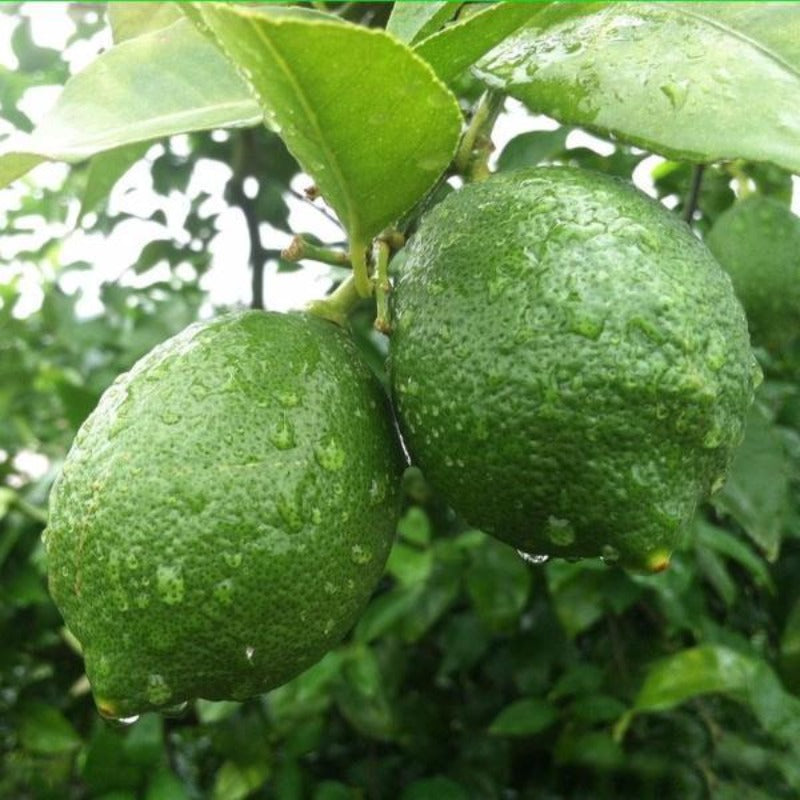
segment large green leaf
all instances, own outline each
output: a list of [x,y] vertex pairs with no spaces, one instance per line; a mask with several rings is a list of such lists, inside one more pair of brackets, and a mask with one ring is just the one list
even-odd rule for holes
[[800,164],[800,3],[733,3],[549,4],[523,29],[501,43],[478,64],[477,73],[482,79],[524,101],[531,109],[570,123],[614,134],[633,143],[675,158],[705,162],[735,158],[769,161],[798,172]]
[[416,52],[428,61],[442,80],[449,83],[496,45],[541,11],[542,3],[499,2],[473,13],[419,42],[415,48]]
[[114,40],[117,43],[166,27],[181,18],[181,13],[179,9],[174,3],[166,2],[126,2],[124,3],[109,3],[107,9],[108,19],[111,26]]
[[411,44],[434,33],[443,23],[452,18],[459,8],[460,3],[448,2],[395,2],[389,19],[386,26],[386,30],[402,41]]
[[778,431],[759,404],[755,404],[748,417],[745,438],[734,459],[725,485],[714,501],[718,509],[729,514],[740,524],[755,543],[763,549],[768,559],[775,560],[779,551],[782,531],[788,510],[789,488],[788,465],[783,443]]
[[246,84],[221,54],[186,20],[182,19],[167,28],[142,35],[113,47],[67,83],[55,106],[31,135],[9,141],[0,155],[0,186],[6,185],[46,159],[78,162],[104,151],[181,132],[226,127],[256,125],[262,120],[262,115]]
[[800,699],[787,693],[770,666],[760,659],[719,645],[703,645],[678,652],[654,664],[648,672],[631,711],[622,717],[617,727],[617,734],[621,736],[635,713],[668,710],[692,698],[709,693],[723,693],[749,706],[764,729],[782,741],[797,747],[800,734]]
[[451,160],[459,139],[461,116],[454,96],[410,49],[385,32],[348,24],[267,14],[212,2],[182,6],[201,28],[211,33],[227,56],[239,65],[262,103],[265,114],[304,169],[312,176],[328,203],[334,208],[348,233],[353,264],[361,262],[368,241],[421,198],[429,190]]
[[533,697],[517,701],[506,707],[498,714],[489,727],[489,732],[494,735],[509,736],[526,736],[538,733],[552,725],[558,717],[556,709],[544,699]]

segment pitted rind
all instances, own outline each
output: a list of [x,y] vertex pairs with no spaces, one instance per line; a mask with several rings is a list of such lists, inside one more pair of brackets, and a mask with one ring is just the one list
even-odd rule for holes
[[682,221],[622,181],[574,169],[554,167],[509,172],[451,194],[427,216],[409,245],[394,295],[394,333],[391,344],[391,379],[403,435],[414,459],[440,494],[468,521],[527,553],[598,557],[608,547],[619,552],[622,564],[646,569],[649,554],[673,550],[699,502],[722,479],[741,434],[759,372],[751,353],[744,316],[725,273]]
[[79,432],[52,493],[47,542],[50,590],[68,625],[83,646],[87,670],[96,697],[121,717],[195,698],[245,698],[281,684],[318,660],[352,626],[382,573],[396,526],[401,458],[380,387],[359,358],[350,339],[336,326],[315,318],[253,311],[196,324],[153,350],[110,387]]

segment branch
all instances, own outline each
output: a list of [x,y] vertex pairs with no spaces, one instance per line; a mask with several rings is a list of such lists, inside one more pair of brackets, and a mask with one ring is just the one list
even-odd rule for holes
[[251,309],[264,309],[264,267],[271,253],[263,247],[260,236],[258,211],[254,199],[248,198],[244,190],[244,183],[249,174],[246,166],[255,161],[253,131],[245,130],[238,135],[233,159],[234,175],[231,181],[231,200],[244,214],[250,242],[249,264],[251,271]]
[[683,218],[686,223],[691,225],[697,206],[705,168],[705,164],[697,164],[693,167],[691,183],[684,210]]

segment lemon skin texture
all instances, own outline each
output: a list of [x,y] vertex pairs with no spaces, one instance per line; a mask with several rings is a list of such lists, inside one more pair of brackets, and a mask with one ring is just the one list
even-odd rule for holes
[[665,567],[699,500],[721,485],[733,451],[742,438],[744,419],[761,374],[751,352],[745,318],[726,274],[683,222],[622,181],[575,169],[554,167],[514,171],[456,191],[431,211],[411,240],[395,287],[390,361],[391,381],[403,435],[413,457],[431,483],[466,521],[530,554],[572,557],[600,556],[628,567],[656,571]]
[[707,239],[708,246],[731,277],[735,291],[745,310],[754,342],[776,353],[788,348],[800,341],[800,219],[786,206],[773,198],[753,196],[731,207],[718,218]]
[[50,591],[67,624],[82,645],[88,675],[99,710],[106,716],[123,717],[196,699],[242,699],[278,686],[311,665],[340,640],[357,618],[382,573],[396,526],[401,459],[385,396],[345,333],[330,322],[304,316],[251,311],[196,324],[151,351],[110,387],[78,433],[51,494],[50,521],[45,533]]

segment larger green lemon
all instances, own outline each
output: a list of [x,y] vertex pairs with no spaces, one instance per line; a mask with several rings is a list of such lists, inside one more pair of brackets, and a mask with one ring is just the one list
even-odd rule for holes
[[745,309],[754,342],[776,351],[784,350],[800,339],[800,219],[783,203],[769,197],[753,196],[731,207],[718,218],[708,237],[708,246],[732,278],[734,288]]
[[750,348],[745,318],[726,274],[683,222],[624,182],[570,168],[543,168],[506,173],[452,194],[429,214],[411,241],[396,285],[390,373],[402,429],[412,455],[433,485],[466,520],[531,555],[602,556],[635,568],[662,569],[699,501],[722,483],[733,450],[742,437],[745,414],[760,374]]
[[126,716],[196,698],[244,698],[281,684],[318,660],[352,626],[381,574],[395,530],[400,460],[383,393],[343,332],[328,322],[302,316],[252,311],[192,326],[149,353],[110,387],[79,432],[52,493],[46,540],[50,590],[70,629],[82,644],[88,674],[100,711],[110,716]]

